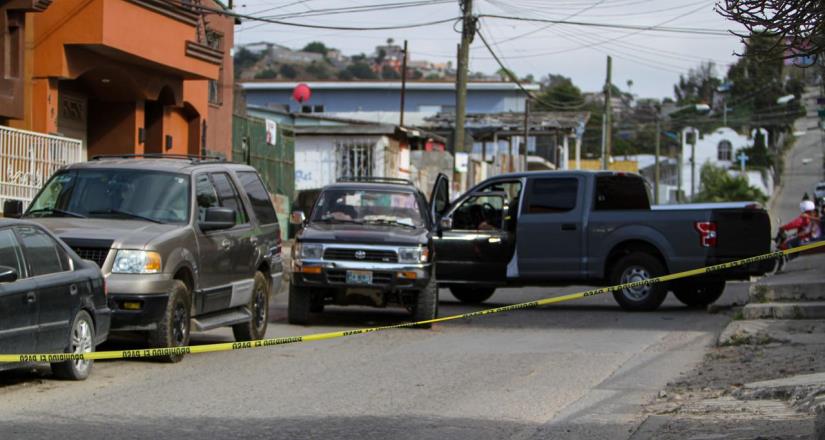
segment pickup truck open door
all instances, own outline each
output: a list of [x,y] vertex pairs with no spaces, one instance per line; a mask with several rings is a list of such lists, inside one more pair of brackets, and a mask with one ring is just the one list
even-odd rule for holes
[[455,281],[461,283],[471,281],[473,285],[501,285],[506,279],[507,265],[512,257],[515,242],[514,237],[507,226],[510,216],[509,195],[505,192],[488,192],[471,193],[449,209],[440,222],[440,230],[435,242],[436,252],[438,256],[438,276],[439,282]]

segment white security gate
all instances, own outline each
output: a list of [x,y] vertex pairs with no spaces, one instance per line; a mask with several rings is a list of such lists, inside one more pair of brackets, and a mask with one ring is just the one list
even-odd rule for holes
[[28,204],[51,175],[60,168],[69,164],[85,161],[82,142],[78,140],[0,126],[0,201],[8,199],[16,199],[24,201],[24,205]]

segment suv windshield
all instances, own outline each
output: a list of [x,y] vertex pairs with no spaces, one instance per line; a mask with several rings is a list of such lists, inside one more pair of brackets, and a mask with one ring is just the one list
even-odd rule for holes
[[410,192],[401,192],[374,190],[347,190],[331,189],[323,192],[319,197],[311,218],[313,222],[370,223],[396,225],[410,227],[424,227],[424,222],[421,209],[414,194]]
[[26,212],[26,216],[35,217],[63,216],[78,217],[123,219],[137,219],[160,223],[186,223],[189,218],[189,176],[154,171],[115,169],[81,169],[57,174],[51,179]]

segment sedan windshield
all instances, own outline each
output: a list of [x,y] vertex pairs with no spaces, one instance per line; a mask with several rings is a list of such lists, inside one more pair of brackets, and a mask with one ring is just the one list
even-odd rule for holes
[[401,192],[370,190],[344,190],[332,189],[323,192],[319,197],[311,218],[312,222],[365,223],[385,224],[403,227],[423,227],[424,223],[421,208],[414,194],[409,192]]
[[53,216],[89,218],[134,219],[160,223],[186,223],[189,218],[189,176],[162,172],[135,170],[108,169],[86,169],[84,170],[73,170],[55,175],[34,201],[25,214],[30,217],[49,217]]

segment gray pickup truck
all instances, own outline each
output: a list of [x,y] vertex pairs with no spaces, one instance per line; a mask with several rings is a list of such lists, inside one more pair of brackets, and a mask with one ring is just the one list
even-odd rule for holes
[[[769,217],[765,210],[754,203],[659,206],[650,207],[648,186],[640,176],[628,173],[575,171],[553,171],[501,175],[482,182],[438,213],[440,227],[435,242],[439,285],[449,287],[456,298],[467,303],[480,303],[491,297],[496,288],[505,286],[586,284],[609,285],[643,280],[665,274],[736,260],[769,252],[771,244]],[[670,289],[686,306],[705,307],[720,297],[728,279],[742,279],[763,274],[773,266],[772,260],[703,276],[614,292],[614,298],[624,308],[630,310],[652,310],[658,308]]]

